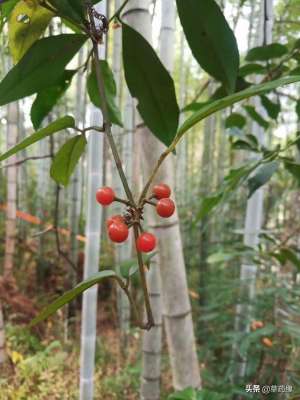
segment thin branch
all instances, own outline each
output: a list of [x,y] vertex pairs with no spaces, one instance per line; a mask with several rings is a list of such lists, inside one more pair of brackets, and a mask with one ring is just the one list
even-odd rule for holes
[[36,233],[31,236],[33,238],[41,236],[48,233],[49,231],[50,233],[53,229],[53,226],[50,226],[48,227],[42,231]]
[[123,281],[120,277],[116,276],[115,278],[121,288],[124,292],[128,298],[129,301],[132,308],[134,320],[135,325],[139,327],[141,329],[149,329],[147,324],[142,323],[142,319],[139,315],[139,313],[136,305],[132,295],[129,289],[129,285],[130,281],[131,280],[127,279],[125,284]]
[[156,165],[142,192],[139,199],[139,205],[141,205],[144,201],[147,195],[149,189],[160,167],[169,154],[174,150],[170,148],[169,148],[164,152],[162,153],[158,160]]
[[[206,89],[207,89],[211,82],[211,79],[208,79],[200,88],[198,92],[197,92],[193,98],[188,104],[191,104],[197,101],[202,95]],[[181,114],[182,113],[186,107],[185,105],[184,107],[180,109]]]
[[293,101],[296,101],[294,102],[298,101],[298,98],[295,96],[294,96],[291,94],[279,91],[280,90],[275,90],[275,93],[280,96],[286,97]]
[[119,8],[112,16],[109,20],[109,24],[111,22],[116,18],[118,18],[121,13],[129,1],[130,0],[125,0],[124,2]]
[[83,134],[84,134],[89,131],[95,131],[103,133],[105,132],[104,128],[101,128],[96,126],[92,126],[90,127],[86,127],[88,128],[81,129],[77,127],[73,127],[73,129]]
[[[135,202],[122,166],[119,154],[112,134],[110,117],[109,115],[104,80],[102,73],[99,57],[98,42],[95,38],[99,37],[99,34],[96,29],[94,17],[91,6],[87,6],[91,29],[90,36],[93,43],[94,61],[98,88],[100,96],[103,100],[102,105],[102,110],[105,133],[108,139],[119,175],[128,199],[137,213],[139,211],[135,204]],[[142,321],[137,324],[140,328],[148,330],[154,326],[154,321],[151,308],[144,268],[143,261],[141,253],[137,250],[137,255],[139,268],[147,316],[147,321],[144,325]],[[138,239],[138,225],[134,224],[133,226],[135,238]],[[123,3],[117,13],[118,15],[128,2],[128,0]],[[128,289],[125,293],[130,295]]]
[[59,185],[56,185],[56,198],[55,205],[54,224],[53,228],[54,230],[56,242],[56,246],[58,254],[66,260],[68,264],[72,267],[74,271],[77,271],[77,267],[64,251],[61,248],[58,225],[59,217],[59,199],[60,189]]
[[116,197],[115,197],[114,201],[124,204],[129,207],[134,207],[134,206],[130,201]]
[[299,49],[297,48],[290,53],[281,59],[280,63],[273,68],[268,71],[268,73],[264,79],[260,82],[261,84],[272,80],[277,77],[280,76],[281,72],[281,69],[286,62],[291,60],[295,55],[299,54]]
[[[154,320],[151,307],[150,300],[148,292],[146,279],[143,260],[142,255],[136,246],[137,255],[138,261],[139,271],[141,279],[141,282],[144,293],[145,306],[146,310],[147,318],[147,323],[145,324],[145,328],[146,330],[150,330],[154,325]],[[137,244],[137,240],[139,236],[139,229],[138,224],[134,224],[133,226],[135,241]]]
[[0,169],[12,167],[17,167],[27,162],[28,161],[34,160],[38,160],[50,158],[53,156],[49,155],[46,155],[44,156],[38,156],[28,157],[18,161],[15,163],[7,164],[0,167]]
[[91,37],[93,43],[94,61],[96,73],[97,83],[100,96],[103,100],[102,105],[103,120],[104,122],[103,126],[110,145],[115,162],[117,168],[126,194],[129,201],[133,204],[135,204],[133,196],[128,184],[122,165],[114,139],[112,134],[111,127],[111,123],[108,110],[107,104],[107,100],[104,81],[101,68],[99,57],[98,43],[94,39],[97,33],[95,23],[94,17],[90,7],[88,7],[88,11],[93,35]]
[[144,203],[154,206],[155,208],[157,204],[155,202],[145,199],[144,202]]

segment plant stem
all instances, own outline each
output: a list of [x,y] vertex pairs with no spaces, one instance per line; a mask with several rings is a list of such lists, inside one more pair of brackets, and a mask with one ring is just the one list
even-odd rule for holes
[[[147,322],[145,326],[145,330],[150,330],[154,325],[154,318],[153,318],[151,306],[148,291],[145,273],[144,268],[144,263],[142,257],[142,255],[136,247],[138,261],[140,277],[141,277],[141,281],[142,287],[144,294],[145,305],[147,318]],[[136,243],[139,236],[139,234],[138,225],[134,223],[133,227],[134,233],[135,241]]]
[[129,207],[133,207],[135,205],[131,204],[131,202],[117,197],[115,197],[114,201],[124,204]]
[[119,8],[112,16],[109,20],[109,23],[113,21],[117,16],[118,18],[120,14],[125,7],[129,1],[130,0],[125,0],[124,2]]
[[[112,134],[111,127],[111,122],[109,116],[107,104],[107,100],[105,91],[105,87],[99,59],[98,45],[92,37],[93,45],[94,61],[96,73],[97,83],[100,96],[103,99],[102,104],[102,109],[104,125],[104,130],[109,142],[116,165],[123,185],[124,189],[129,201],[133,204],[135,204],[133,196],[128,184],[122,165],[114,139]],[[94,20],[89,8],[88,7],[90,19],[93,28],[95,28]]]
[[157,204],[155,202],[145,199],[144,202],[144,203],[154,206],[155,208]]
[[153,171],[144,188],[139,199],[139,203],[138,201],[139,206],[141,206],[145,199],[147,195],[149,189],[161,165],[169,154],[173,151],[173,148],[171,148],[172,144],[166,151],[162,153],[158,160],[156,165]]
[[115,277],[116,280],[120,287],[124,292],[128,298],[130,304],[132,308],[133,314],[135,321],[135,325],[141,329],[146,330],[148,330],[148,324],[144,324],[142,320],[139,316],[139,312],[138,311],[134,300],[131,294],[129,289],[129,285],[124,283],[122,279],[118,277]]
[[[111,123],[108,111],[106,94],[105,91],[105,86],[100,64],[99,57],[98,43],[95,39],[97,35],[94,18],[90,5],[87,8],[92,31],[90,35],[93,45],[94,62],[95,66],[97,83],[100,96],[102,100],[102,109],[104,130],[109,142],[118,171],[121,180],[126,194],[129,201],[135,209],[137,208],[126,178],[115,142],[111,130]],[[138,265],[141,278],[147,317],[146,325],[138,321],[138,326],[143,329],[150,330],[154,325],[154,321],[151,308],[144,269],[143,261],[141,253],[137,250]],[[126,286],[121,286],[127,295],[132,306],[136,312],[136,307]],[[133,226],[135,238],[137,240],[139,234],[138,231],[138,227],[135,223]],[[128,1],[127,0],[123,3],[123,7],[119,12],[124,8]]]

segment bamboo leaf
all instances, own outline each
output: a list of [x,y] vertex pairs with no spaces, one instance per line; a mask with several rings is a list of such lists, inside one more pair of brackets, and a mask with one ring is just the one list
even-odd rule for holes
[[109,270],[105,270],[98,273],[84,281],[80,283],[72,289],[68,291],[43,310],[41,312],[38,316],[31,321],[30,325],[31,327],[53,315],[55,312],[66,304],[70,302],[75,298],[91,287],[99,283],[102,279],[109,278],[118,278],[114,271]]
[[62,75],[66,66],[88,38],[84,35],[78,34],[61,34],[63,35],[53,36],[41,39],[34,43],[32,47],[28,50],[24,56],[8,73],[0,83],[0,106],[31,95],[51,86],[55,85]]
[[190,129],[202,120],[211,115],[234,104],[251,97],[269,92],[274,89],[278,87],[297,82],[300,80],[299,74],[294,76],[289,76],[285,77],[262,84],[252,86],[242,91],[233,94],[215,101],[203,107],[197,112],[196,112],[187,119],[180,128],[173,142],[169,148],[170,151],[173,151],[179,141],[184,134]]
[[50,175],[57,183],[62,185],[67,186],[77,164],[79,160],[85,149],[87,143],[86,138],[82,135],[77,135],[66,142],[61,148],[56,155],[52,163],[50,171]]
[[286,247],[282,248],[281,248],[278,253],[271,253],[271,255],[275,257],[283,266],[287,263],[287,261],[291,262],[299,271],[300,269],[300,260],[298,255],[293,249]]
[[22,0],[17,3],[12,12],[9,19],[8,29],[9,43],[9,48],[15,63],[19,61],[35,41],[38,40],[48,25],[54,14],[52,12],[41,6],[37,0]]
[[209,74],[224,84],[228,93],[232,93],[235,89],[239,66],[239,53],[236,39],[233,32],[229,26],[217,3],[213,0],[207,0],[203,1],[195,0],[177,0],[177,6],[180,19],[186,38],[194,56],[202,68]]
[[[113,74],[106,60],[100,60],[100,66],[104,80],[107,102],[108,110],[110,117],[111,122],[120,126],[123,126],[122,122],[121,113],[116,104],[117,89]],[[102,100],[100,96],[98,88],[95,68],[94,67],[87,81],[87,86],[88,92],[90,99],[95,106],[102,109]]]
[[48,136],[65,129],[74,127],[75,123],[73,117],[67,116],[59,119],[53,122],[46,127],[33,134],[26,138],[15,146],[7,151],[5,154],[0,155],[0,161],[2,161],[35,143]]
[[142,35],[127,25],[123,23],[123,54],[125,78],[129,89],[132,96],[138,100],[138,109],[145,123],[156,137],[168,146],[170,145],[176,134],[179,120],[179,108],[177,103],[174,82],[173,80],[149,43],[144,39]]

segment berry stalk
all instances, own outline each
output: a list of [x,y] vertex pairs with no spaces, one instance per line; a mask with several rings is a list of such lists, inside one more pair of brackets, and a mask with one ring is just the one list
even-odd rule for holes
[[[103,106],[102,108],[104,125],[103,123],[104,130],[109,142],[118,172],[124,188],[127,198],[132,205],[136,210],[136,207],[133,195],[130,189],[123,169],[122,164],[111,130],[111,122],[109,116],[107,104],[107,97],[106,97],[104,81],[99,60],[99,54],[97,36],[97,32],[92,8],[88,5],[87,9],[91,27],[90,37],[93,44],[93,57],[95,66],[97,83],[100,96],[103,100]],[[150,330],[154,323],[147,286],[142,257],[140,252],[137,250],[137,255],[144,296],[148,322],[144,328],[142,322],[139,324],[142,328]],[[138,238],[138,227],[135,223],[133,226],[136,239]]]

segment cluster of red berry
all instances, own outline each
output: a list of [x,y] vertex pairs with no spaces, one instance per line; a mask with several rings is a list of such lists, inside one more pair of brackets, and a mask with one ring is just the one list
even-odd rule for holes
[[[124,215],[116,215],[109,218],[106,223],[109,237],[113,242],[120,243],[126,241],[129,235],[129,228],[136,223],[139,225],[142,218],[144,204],[150,204],[156,207],[157,214],[164,218],[168,218],[172,216],[175,210],[175,203],[170,199],[171,191],[170,187],[167,185],[162,183],[153,187],[152,194],[149,199],[145,200],[142,207],[139,208],[129,205]],[[142,232],[138,238],[136,244],[138,251],[147,253],[152,251],[156,246],[156,237],[152,234],[148,232]],[[115,201],[119,201],[121,200],[117,198],[113,189],[109,187],[104,187],[97,190],[96,197],[97,201],[103,206],[107,206]],[[152,199],[156,199],[157,203],[152,202]],[[123,203],[127,201],[120,201]]]

